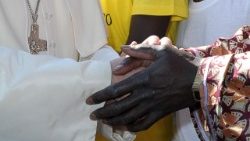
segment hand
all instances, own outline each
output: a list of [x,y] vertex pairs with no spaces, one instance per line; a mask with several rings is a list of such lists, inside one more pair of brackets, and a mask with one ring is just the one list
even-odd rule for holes
[[[106,101],[119,98],[129,93],[131,94],[122,100],[108,105],[95,111],[91,114],[91,118],[95,120],[102,120],[106,123],[113,126],[122,126],[131,131],[135,132],[147,129],[157,121],[168,114],[187,107],[192,106],[195,104],[192,93],[192,85],[198,68],[192,63],[193,57],[184,51],[177,50],[176,48],[172,48],[160,46],[159,47],[134,49],[132,48],[124,47],[123,51],[134,58],[135,57],[142,60],[143,63],[138,66],[142,66],[145,65],[146,69],[118,83],[112,85],[94,94],[87,99],[87,104],[97,104]],[[128,62],[125,66],[130,65]],[[124,68],[121,68],[116,71],[118,71]]]
[[[132,42],[128,47],[128,45],[124,45],[122,46],[124,51],[128,54],[127,56],[131,56],[124,59],[124,60],[120,62],[120,65],[117,65],[113,70],[113,74],[118,75],[123,75],[139,68],[144,68],[150,65],[154,60],[153,56],[151,53],[147,54],[146,53],[140,54],[140,52],[135,52],[132,50],[125,50],[125,48],[130,47],[134,49],[145,48],[150,48],[156,50],[162,50],[166,48],[167,47],[172,47],[177,49],[177,47],[173,45],[172,46],[172,42],[168,37],[164,37],[160,39],[158,36],[153,35],[151,36],[150,36],[141,43],[142,44],[137,44],[136,42]],[[125,54],[124,52],[122,53]]]

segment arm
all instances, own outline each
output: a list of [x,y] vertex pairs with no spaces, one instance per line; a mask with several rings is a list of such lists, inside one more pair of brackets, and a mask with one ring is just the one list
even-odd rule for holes
[[187,17],[188,9],[188,2],[185,0],[173,1],[175,0],[157,0],[153,1],[143,0],[134,0],[133,2],[132,15],[130,25],[129,35],[126,43],[129,44],[133,41],[140,43],[149,36],[152,35],[156,35],[160,37],[162,37],[166,35],[166,33],[169,34],[170,38],[175,38],[173,34],[176,32],[175,29],[176,23],[186,18]]
[[129,34],[126,45],[127,44],[129,44],[133,41],[140,43],[149,36],[152,35],[157,35],[158,37],[162,37],[166,35],[166,32],[168,28],[171,16],[159,16],[141,15],[133,15],[131,21],[129,33]]

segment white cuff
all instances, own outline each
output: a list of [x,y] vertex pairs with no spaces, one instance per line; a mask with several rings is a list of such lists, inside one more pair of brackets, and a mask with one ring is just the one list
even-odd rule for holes
[[127,131],[123,131],[113,130],[113,128],[105,124],[101,124],[103,123],[99,124],[99,130],[102,134],[105,137],[111,141],[131,141],[135,140],[136,136],[135,133],[134,133]]

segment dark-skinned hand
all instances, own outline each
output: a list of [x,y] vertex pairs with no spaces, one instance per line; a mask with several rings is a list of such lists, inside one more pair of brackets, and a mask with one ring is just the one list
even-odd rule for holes
[[112,103],[107,104],[102,108],[98,109],[91,114],[90,118],[93,120],[101,120],[105,123],[115,127],[123,127],[128,130],[134,132],[145,130],[152,126],[158,120],[171,113],[184,108],[193,106],[195,103],[192,93],[192,85],[198,68],[192,63],[193,57],[184,51],[181,51],[175,48],[158,45],[152,45],[149,47],[140,47],[136,49],[128,47],[123,47],[122,51],[130,56],[113,72],[117,74],[124,74],[138,67],[147,67],[147,68],[118,83],[110,85],[110,86],[94,94],[88,98],[86,102],[90,105],[97,104],[111,100]]

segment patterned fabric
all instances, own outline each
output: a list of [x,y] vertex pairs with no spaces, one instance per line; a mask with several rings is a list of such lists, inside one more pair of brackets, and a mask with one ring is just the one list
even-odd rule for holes
[[[194,56],[203,58],[200,66],[198,71],[201,76],[207,75],[206,80],[206,88],[202,86],[200,90],[201,100],[201,104],[203,116],[200,118],[207,117],[204,119],[208,120],[208,117],[212,118],[212,125],[209,132],[215,131],[218,141],[222,141],[226,140],[233,141],[250,141],[250,26],[246,26],[239,29],[233,37],[228,39],[222,38],[218,39],[213,45],[186,49],[186,50],[194,55]],[[206,90],[208,93],[208,103],[207,107],[209,112],[209,116],[203,114],[206,113],[204,105],[205,101],[205,94]],[[206,65],[209,65],[207,71],[206,69]]]

